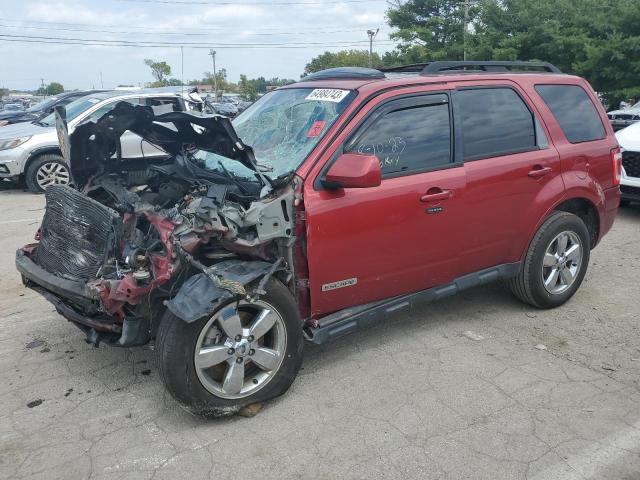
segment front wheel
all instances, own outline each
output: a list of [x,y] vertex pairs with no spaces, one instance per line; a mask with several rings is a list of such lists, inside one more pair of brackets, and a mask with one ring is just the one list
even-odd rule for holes
[[174,397],[194,413],[206,416],[220,416],[233,414],[246,405],[267,400],[282,394],[290,387],[301,365],[303,342],[301,325],[294,300],[288,289],[279,281],[270,279],[265,288],[266,294],[256,301],[234,300],[223,305],[209,316],[192,323],[185,322],[168,311],[163,316],[156,341],[160,372],[167,388]]
[[586,273],[590,255],[590,236],[587,228],[583,221],[575,215],[567,212],[557,211],[550,215],[536,233],[530,245],[520,271],[510,282],[511,289],[515,296],[524,302],[539,308],[554,308],[566,302],[578,289]]
[[60,155],[54,154],[43,154],[31,162],[25,173],[25,181],[26,185],[31,192],[36,193],[44,192],[49,185],[68,185],[71,181],[71,177],[68,166]]

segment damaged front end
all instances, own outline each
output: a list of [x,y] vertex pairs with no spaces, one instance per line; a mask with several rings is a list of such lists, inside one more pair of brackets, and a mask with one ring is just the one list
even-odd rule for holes
[[[54,184],[46,190],[46,212],[34,243],[17,250],[16,265],[26,285],[44,295],[62,315],[86,332],[88,340],[96,345],[100,342],[121,346],[142,345],[155,336],[159,320],[166,308],[185,322],[192,322],[210,313],[222,302],[234,297],[255,299],[260,296],[266,280],[275,275],[293,290],[294,197],[299,181],[293,174],[275,181],[265,177],[256,163],[251,148],[243,144],[227,118],[178,112],[156,115],[150,107],[136,106],[123,102],[99,120],[81,125],[69,136],[63,111],[57,111],[57,127],[61,148],[70,167],[76,188]],[[127,131],[139,135],[143,140],[162,148],[170,155],[168,159],[121,159],[119,138]]]

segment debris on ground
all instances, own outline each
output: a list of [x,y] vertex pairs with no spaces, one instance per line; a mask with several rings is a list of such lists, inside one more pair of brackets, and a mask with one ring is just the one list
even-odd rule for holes
[[42,404],[45,401],[42,399],[37,399],[27,403],[27,407],[29,408],[33,408]]
[[608,371],[617,371],[617,368],[614,367],[610,365],[604,364],[603,365],[602,363],[601,368]]
[[472,340],[478,341],[486,339],[485,338],[485,337],[474,332],[469,330],[470,331],[466,331],[462,334],[466,337]]
[[547,350],[547,349],[546,345],[542,344],[538,344],[534,347],[537,349],[542,351],[543,350]]
[[263,404],[261,403],[255,403],[248,405],[239,410],[238,415],[249,418],[253,417],[259,413],[263,406]]
[[29,349],[37,348],[43,346],[45,342],[41,340],[37,339],[26,344],[26,348]]
[[151,371],[150,369],[146,369],[141,371],[141,374],[146,376],[150,375]]

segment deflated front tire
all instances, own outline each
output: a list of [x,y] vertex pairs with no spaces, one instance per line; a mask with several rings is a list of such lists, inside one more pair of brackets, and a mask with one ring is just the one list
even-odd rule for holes
[[293,296],[283,284],[275,279],[270,279],[265,286],[266,294],[255,301],[235,299],[222,305],[210,315],[189,324],[167,310],[162,319],[156,340],[158,360],[161,376],[170,393],[189,410],[199,415],[215,417],[234,414],[244,406],[274,398],[284,393],[292,383],[301,365],[303,342],[301,324]]

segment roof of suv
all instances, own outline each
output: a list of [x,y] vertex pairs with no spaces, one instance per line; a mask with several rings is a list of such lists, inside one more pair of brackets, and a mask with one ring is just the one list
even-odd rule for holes
[[573,82],[580,77],[563,74],[558,68],[548,63],[532,62],[483,62],[435,62],[402,66],[383,70],[355,67],[346,67],[329,69],[316,72],[296,83],[282,88],[299,88],[303,87],[322,88],[341,88],[353,90],[375,91],[384,89],[415,85],[445,83],[455,81],[497,80],[506,78],[525,77],[548,82],[551,77],[556,81],[562,79],[560,83]]

